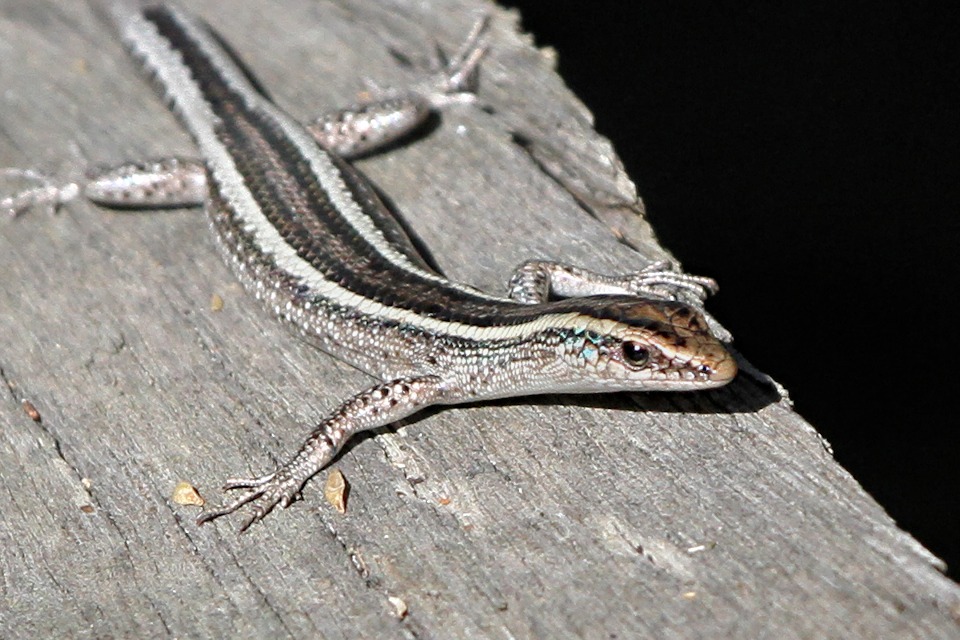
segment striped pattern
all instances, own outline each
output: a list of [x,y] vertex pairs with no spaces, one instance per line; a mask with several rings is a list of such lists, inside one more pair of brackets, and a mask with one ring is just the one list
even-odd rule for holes
[[115,16],[126,44],[156,80],[172,108],[196,140],[208,171],[206,209],[228,260],[243,284],[279,316],[293,323],[322,348],[386,381],[354,395],[316,427],[295,455],[273,473],[255,478],[228,481],[226,487],[241,492],[232,502],[199,516],[201,524],[251,504],[252,512],[243,529],[279,506],[288,506],[308,479],[330,462],[343,444],[355,433],[394,422],[431,405],[537,393],[703,388],[725,384],[737,372],[733,359],[706,329],[699,314],[685,305],[630,296],[591,296],[540,304],[524,304],[486,294],[448,280],[431,270],[359,172],[324,150],[294,120],[279,110],[203,24],[165,6],[137,13],[117,8]]
[[[620,327],[641,327],[669,338],[674,332],[673,317],[687,308],[677,303],[645,300],[632,296],[595,296],[531,305],[489,295],[442,277],[428,267],[362,175],[342,161],[321,149],[307,131],[270,101],[266,95],[205,25],[173,8],[159,6],[139,13],[117,8],[115,18],[129,50],[153,76],[169,104],[195,139],[209,171],[213,222],[241,280],[278,313],[326,344],[332,343],[324,322],[303,322],[302,310],[322,306],[327,314],[362,315],[369,320],[355,323],[375,329],[393,326],[493,347],[496,342],[512,345],[525,338],[546,333],[590,328],[601,333],[614,332]],[[283,289],[286,297],[263,292],[267,288]]]
[[301,295],[321,296],[343,307],[360,307],[368,314],[438,332],[489,339],[517,337],[551,324],[545,315],[557,315],[568,321],[570,313],[595,310],[595,301],[575,300],[532,306],[494,297],[444,278],[428,269],[363,177],[345,163],[324,152],[300,125],[269,101],[205,28],[186,14],[160,6],[138,14],[123,14],[119,19],[125,40],[136,57],[155,75],[173,109],[196,140],[223,200],[239,216],[242,226],[290,277],[301,285]]

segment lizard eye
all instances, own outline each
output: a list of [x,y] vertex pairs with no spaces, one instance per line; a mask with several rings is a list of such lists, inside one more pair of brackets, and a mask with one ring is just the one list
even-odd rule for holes
[[622,348],[623,355],[626,362],[634,366],[643,366],[650,360],[650,352],[646,347],[634,342],[627,341],[623,343]]

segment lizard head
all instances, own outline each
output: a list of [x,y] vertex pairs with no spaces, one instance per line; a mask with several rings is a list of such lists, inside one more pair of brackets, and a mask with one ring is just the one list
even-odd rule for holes
[[711,334],[701,314],[689,306],[678,302],[607,296],[591,298],[590,311],[576,313],[563,329],[559,329],[557,346],[569,383],[568,392],[586,392],[624,390],[695,390],[722,386],[732,380],[737,372],[737,363],[721,342]]

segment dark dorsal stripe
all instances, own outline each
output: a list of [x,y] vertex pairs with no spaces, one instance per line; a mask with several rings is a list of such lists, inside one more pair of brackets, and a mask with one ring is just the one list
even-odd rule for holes
[[[495,301],[397,266],[364,237],[340,213],[298,146],[288,138],[273,112],[275,105],[262,108],[248,105],[241,92],[224,79],[202,45],[194,40],[168,8],[156,7],[143,14],[176,49],[218,120],[217,135],[229,152],[262,213],[299,256],[329,280],[346,289],[387,306],[405,309],[421,316],[479,326],[525,323],[549,313],[579,312],[592,317],[613,319],[657,330],[642,315],[627,312],[638,301],[628,296],[606,296],[565,300],[539,305],[525,305],[505,300]],[[352,197],[391,243],[421,270],[428,270],[363,175],[335,157],[334,163]],[[264,102],[269,102],[259,84],[242,65],[238,66],[250,81],[252,88]],[[231,50],[223,54],[236,61]]]

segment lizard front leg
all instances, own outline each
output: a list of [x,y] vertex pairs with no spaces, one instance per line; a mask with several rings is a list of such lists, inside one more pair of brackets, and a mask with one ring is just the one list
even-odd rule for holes
[[714,279],[685,273],[674,263],[667,261],[654,262],[639,271],[621,275],[605,275],[580,267],[553,261],[530,260],[520,265],[511,276],[508,286],[508,294],[511,299],[527,304],[543,303],[552,298],[570,298],[597,295],[611,295],[624,294],[678,301],[693,307],[704,316],[713,334],[720,340],[728,342],[732,340],[731,334],[704,310],[704,302],[708,296],[717,292],[718,286]]
[[374,386],[350,398],[315,428],[295,456],[272,473],[256,478],[227,480],[224,490],[244,490],[239,496],[222,507],[205,511],[196,519],[199,525],[233,512],[250,503],[254,503],[252,514],[241,527],[241,532],[270,513],[278,505],[287,508],[310,478],[331,462],[343,445],[356,433],[393,423],[439,401],[444,392],[443,382],[438,376],[429,375],[416,377],[400,378]]

